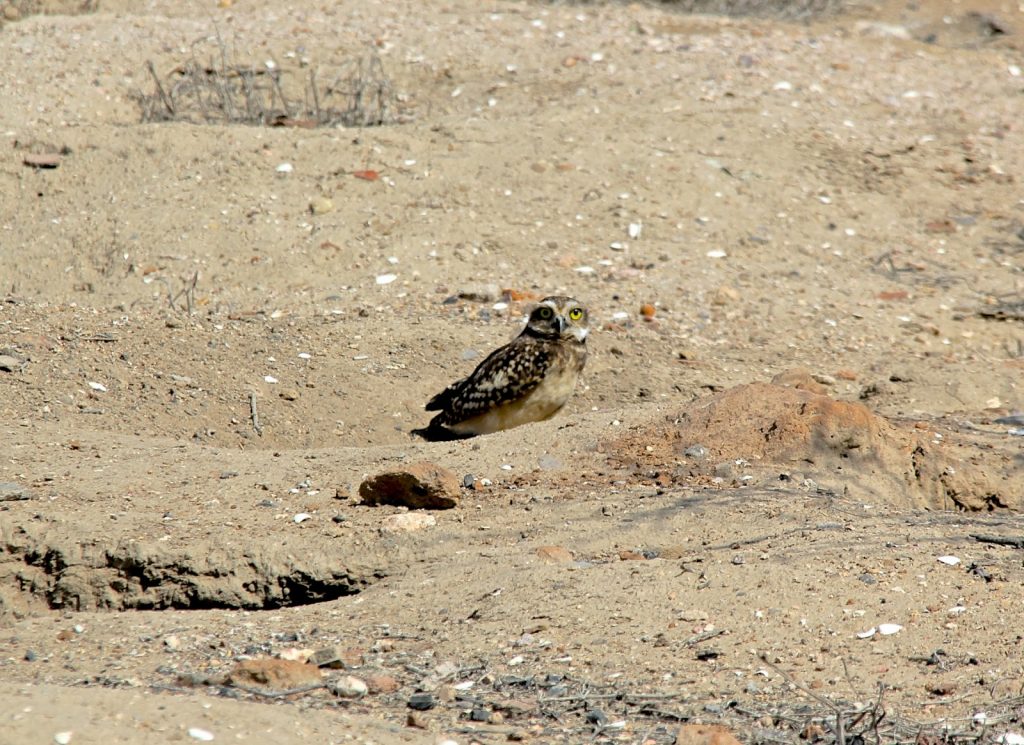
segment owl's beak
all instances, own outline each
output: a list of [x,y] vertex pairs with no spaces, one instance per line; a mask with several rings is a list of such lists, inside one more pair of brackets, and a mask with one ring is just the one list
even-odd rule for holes
[[557,327],[559,334],[563,334],[567,326],[567,320],[562,316],[560,315],[556,317],[556,321]]

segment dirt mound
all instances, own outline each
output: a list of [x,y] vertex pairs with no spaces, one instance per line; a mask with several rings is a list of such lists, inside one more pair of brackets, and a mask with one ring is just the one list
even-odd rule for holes
[[893,422],[876,414],[859,403],[840,401],[808,390],[763,383],[734,387],[659,423],[637,427],[624,436],[605,444],[603,450],[620,465],[650,468],[672,465],[675,480],[710,478],[720,481],[741,482],[768,475],[790,481],[796,471],[825,489],[853,498],[928,509],[990,510],[999,507],[1019,508],[1024,479],[1010,471],[1011,455],[961,441],[957,433],[926,426]]

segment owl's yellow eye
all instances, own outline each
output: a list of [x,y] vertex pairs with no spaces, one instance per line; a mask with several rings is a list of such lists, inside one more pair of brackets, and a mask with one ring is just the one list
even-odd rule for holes
[[569,314],[569,318],[574,321],[580,320],[583,316],[583,310],[577,307],[570,310]]
[[543,320],[550,320],[553,316],[553,312],[551,308],[546,306],[541,306],[537,312],[538,317]]

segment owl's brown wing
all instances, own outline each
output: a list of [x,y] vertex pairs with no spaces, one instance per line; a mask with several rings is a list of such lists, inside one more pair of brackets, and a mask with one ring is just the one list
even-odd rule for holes
[[467,377],[449,386],[430,400],[424,408],[429,411],[440,411],[431,424],[436,425],[456,424],[526,395],[541,383],[554,355],[554,350],[548,345],[533,339],[520,337],[509,344],[494,351]]

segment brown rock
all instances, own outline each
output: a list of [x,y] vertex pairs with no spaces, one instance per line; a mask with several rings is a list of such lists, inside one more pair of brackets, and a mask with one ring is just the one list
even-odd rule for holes
[[414,728],[426,730],[429,729],[429,718],[421,712],[417,712],[409,712],[407,716],[407,726]]
[[844,368],[839,370],[835,372],[835,377],[842,380],[855,381],[859,378],[857,372],[849,369]]
[[359,493],[364,504],[405,506],[411,509],[448,509],[456,506],[460,496],[460,483],[458,477],[452,471],[428,462],[421,462],[410,465],[401,471],[385,472],[363,481],[359,488]]
[[370,694],[390,693],[398,690],[401,686],[400,682],[392,676],[384,674],[373,674],[363,677],[366,683]]
[[566,563],[572,561],[573,557],[569,550],[560,546],[542,546],[536,550],[537,556],[543,561],[547,563]]
[[642,554],[638,552],[630,550],[620,550],[618,554],[619,559],[625,561],[639,561],[646,560],[646,557]]
[[736,302],[740,299],[740,294],[736,289],[729,286],[721,286],[712,293],[710,301],[712,305],[721,306],[729,305]]
[[287,690],[305,686],[322,681],[321,673],[316,666],[296,661],[265,657],[239,662],[226,678],[228,684],[242,686],[258,686],[276,690]]
[[740,741],[725,726],[714,725],[688,724],[682,726],[676,734],[675,745],[741,745]]

